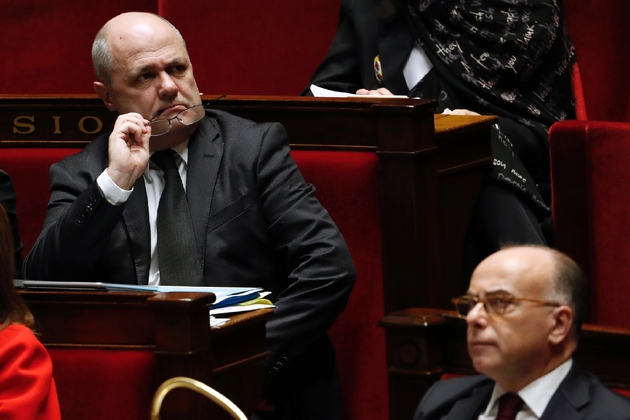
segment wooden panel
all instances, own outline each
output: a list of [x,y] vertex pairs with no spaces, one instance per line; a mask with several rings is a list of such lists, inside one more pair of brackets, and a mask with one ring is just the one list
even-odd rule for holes
[[[91,292],[67,291],[26,291],[19,292],[37,319],[35,328],[43,344],[49,348],[84,349],[133,349],[155,352],[158,384],[174,376],[187,376],[201,381],[213,387],[228,397],[246,413],[251,414],[262,397],[263,363],[268,354],[265,338],[265,324],[271,310],[262,310],[234,316],[224,326],[209,328],[209,307],[215,299],[214,294],[196,293]],[[174,390],[163,403],[162,419],[206,419],[209,411],[221,418],[225,415],[206,399],[187,390]]]

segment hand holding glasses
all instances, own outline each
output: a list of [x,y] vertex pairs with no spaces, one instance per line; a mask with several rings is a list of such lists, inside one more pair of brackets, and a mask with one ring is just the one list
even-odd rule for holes
[[[201,120],[205,115],[204,104],[198,104],[183,110],[173,117],[166,119],[152,119],[148,124],[151,128],[151,137],[161,136],[167,134],[172,128],[172,121],[176,119],[180,123],[187,126],[194,124]],[[205,104],[208,105],[225,97],[226,97],[226,93]]]
[[151,128],[151,137],[161,136],[166,134],[172,129],[172,121],[176,119],[182,124],[188,126],[196,123],[204,117],[205,111],[202,104],[198,104],[183,110],[171,118],[165,119],[153,119],[148,124]]

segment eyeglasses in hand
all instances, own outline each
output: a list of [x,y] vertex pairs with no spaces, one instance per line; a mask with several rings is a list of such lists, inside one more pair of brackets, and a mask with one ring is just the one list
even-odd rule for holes
[[203,104],[198,104],[183,110],[171,118],[165,119],[153,119],[148,124],[151,128],[151,136],[153,137],[167,134],[172,129],[172,121],[176,119],[182,124],[188,126],[196,123],[204,117],[205,113],[203,106]]
[[524,298],[520,298],[504,293],[489,293],[483,298],[468,295],[452,298],[452,302],[455,306],[458,317],[462,318],[466,318],[470,310],[472,310],[478,303],[482,303],[487,314],[490,315],[503,315],[509,306],[521,301],[533,303],[537,304],[539,306],[561,306],[561,303]]

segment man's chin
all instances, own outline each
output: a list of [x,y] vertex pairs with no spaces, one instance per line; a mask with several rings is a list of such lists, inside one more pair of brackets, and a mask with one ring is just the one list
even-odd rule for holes
[[150,137],[149,148],[151,152],[173,148],[187,140],[194,132],[197,126],[197,124],[190,126],[184,126],[174,127],[166,134],[159,136]]
[[492,353],[489,349],[478,349],[469,349],[469,354],[471,358],[473,365],[474,369],[479,373],[486,374],[491,371],[498,366],[499,362],[497,355]]

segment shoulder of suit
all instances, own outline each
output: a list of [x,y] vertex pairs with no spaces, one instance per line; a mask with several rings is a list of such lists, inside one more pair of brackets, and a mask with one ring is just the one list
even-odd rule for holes
[[212,109],[210,110],[206,110],[206,115],[212,122],[220,132],[229,131],[253,131],[262,132],[268,129],[270,125],[279,124],[278,122],[269,121],[267,122],[258,122],[235,115],[225,111]]

